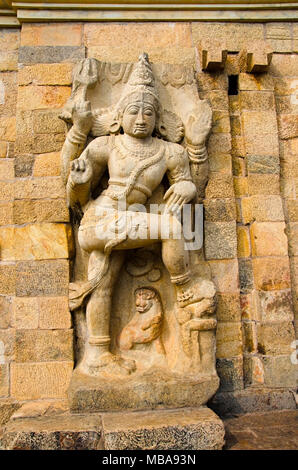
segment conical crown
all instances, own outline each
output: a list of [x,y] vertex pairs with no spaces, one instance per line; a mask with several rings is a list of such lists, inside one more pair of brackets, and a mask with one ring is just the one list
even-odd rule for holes
[[157,113],[159,112],[160,104],[156,89],[155,88],[155,82],[153,73],[147,53],[142,53],[139,58],[125,87],[123,90],[121,98],[116,108],[123,111],[129,103],[136,101],[143,101],[150,102],[154,107]]

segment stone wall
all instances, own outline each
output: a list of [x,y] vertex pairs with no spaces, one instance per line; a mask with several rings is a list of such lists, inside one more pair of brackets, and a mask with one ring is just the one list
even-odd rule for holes
[[[209,99],[213,108],[214,124],[208,147],[210,158],[210,177],[205,198],[205,251],[218,291],[217,366],[221,382],[219,397],[223,401],[225,392],[238,393],[246,389],[269,390],[294,389],[296,385],[295,366],[290,359],[294,338],[294,308],[297,304],[298,275],[297,268],[297,235],[298,231],[296,189],[298,177],[295,161],[298,151],[298,29],[296,24],[284,23],[250,24],[224,23],[132,23],[128,24],[80,23],[27,24],[18,29],[3,29],[0,33],[0,336],[0,348],[0,400],[12,398],[18,401],[65,398],[73,366],[73,329],[67,301],[69,276],[72,253],[71,233],[64,189],[60,177],[60,152],[65,136],[66,126],[57,116],[70,94],[72,65],[85,56],[113,62],[136,61],[140,52],[147,51],[151,61],[192,65],[196,68],[200,97]],[[256,42],[265,40],[275,52],[268,73],[257,75],[246,74],[244,51]],[[203,41],[215,39],[226,44],[228,55],[224,71],[213,73],[202,72],[200,54]],[[228,93],[230,75],[238,75],[238,95]]]

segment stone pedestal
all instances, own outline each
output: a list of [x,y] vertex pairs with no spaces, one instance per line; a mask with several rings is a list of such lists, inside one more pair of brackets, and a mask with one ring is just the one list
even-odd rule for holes
[[112,450],[221,450],[224,444],[224,425],[217,415],[205,406],[198,408],[186,408],[177,410],[164,410],[94,414],[80,414],[72,415],[67,412],[63,415],[28,418],[12,419],[3,430],[0,442],[0,449],[7,450]]
[[112,380],[108,378],[99,380],[83,374],[75,370],[71,382],[68,394],[69,398],[70,407],[73,412],[88,412],[128,410],[138,410],[164,408],[198,407],[207,402],[214,394],[218,388],[219,382],[217,375],[213,376],[188,377],[159,370],[148,372],[138,375],[126,376]]

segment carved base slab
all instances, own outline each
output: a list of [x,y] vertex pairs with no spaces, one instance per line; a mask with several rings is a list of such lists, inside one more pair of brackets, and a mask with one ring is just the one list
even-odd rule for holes
[[119,412],[99,414],[82,414],[72,415],[68,413],[58,416],[50,416],[34,418],[24,418],[11,421],[7,424],[0,438],[0,449],[9,450],[114,450],[221,450],[224,444],[224,424],[215,413],[206,407],[186,408],[177,410],[163,410],[132,412]]
[[170,374],[160,370],[155,371],[129,377],[110,379],[100,378],[95,378],[84,375],[78,371],[74,372],[68,393],[70,407],[73,412],[89,412],[115,410],[126,410],[128,409],[139,410],[163,408],[198,407],[207,402],[214,394],[218,388],[219,384],[219,380],[217,376],[213,376],[204,378],[189,377]]

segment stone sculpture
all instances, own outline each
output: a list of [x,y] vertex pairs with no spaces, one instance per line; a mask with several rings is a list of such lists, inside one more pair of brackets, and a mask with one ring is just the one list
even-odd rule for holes
[[[164,406],[202,404],[217,390],[218,380],[215,369],[215,290],[200,248],[193,252],[188,250],[181,221],[181,212],[186,205],[201,202],[208,176],[208,160],[206,141],[210,131],[212,118],[210,106],[206,101],[185,99],[182,108],[183,121],[174,110],[165,109],[157,87],[153,68],[144,52],[136,64],[103,64],[93,59],[84,59],[75,69],[72,95],[60,116],[72,125],[68,133],[62,151],[63,177],[66,185],[68,204],[71,211],[77,250],[74,271],[74,281],[70,285],[70,309],[81,314],[81,320],[85,325],[81,332],[83,351],[78,361],[70,391],[74,408],[86,408],[79,390],[100,390],[97,403],[89,406],[96,408],[109,408],[102,389],[106,383],[115,388],[115,395],[124,392],[118,400],[117,407],[132,407],[126,403],[129,389],[133,395],[133,407],[146,407],[144,393],[151,393],[149,406],[154,407],[158,403]],[[123,264],[131,274],[131,266],[144,252],[144,247],[156,261],[142,271],[134,276],[137,280],[136,300],[137,314],[129,300],[135,291],[119,285],[124,276],[120,274]],[[159,73],[159,90],[168,86],[183,97],[183,88],[192,86],[191,70],[163,68]],[[113,87],[122,84],[116,100],[108,106],[96,107],[97,85],[105,86],[104,78]],[[115,299],[124,295],[129,306],[126,312],[113,314]],[[163,283],[162,289],[144,284],[144,274],[153,283]],[[154,212],[152,202],[164,203],[163,209]],[[136,391],[136,384],[146,384],[147,392]],[[191,379],[199,391],[193,395],[192,387],[187,388]],[[146,348],[146,343],[156,343],[154,348]],[[162,303],[167,309],[164,321]]]

